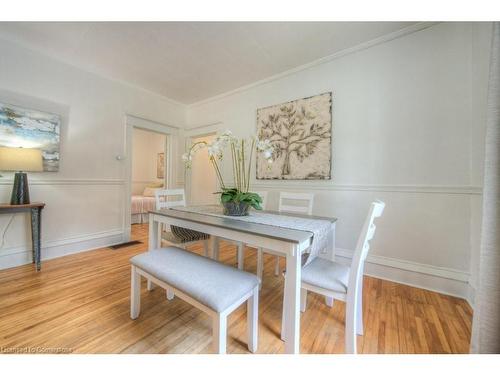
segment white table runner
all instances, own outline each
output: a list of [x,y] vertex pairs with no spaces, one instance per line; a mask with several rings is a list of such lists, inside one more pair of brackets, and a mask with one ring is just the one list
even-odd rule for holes
[[171,209],[189,212],[226,218],[260,224],[268,225],[282,228],[305,231],[312,233],[313,237],[311,246],[308,250],[308,256],[304,265],[309,263],[323,251],[327,249],[329,235],[331,235],[332,227],[330,221],[326,220],[300,217],[269,213],[255,210],[251,210],[248,216],[230,216],[224,215],[222,206],[218,205],[202,205],[198,206],[176,207]]

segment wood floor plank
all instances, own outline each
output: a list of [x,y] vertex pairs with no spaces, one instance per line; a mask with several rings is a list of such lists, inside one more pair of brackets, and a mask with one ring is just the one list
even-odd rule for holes
[[[43,262],[42,272],[35,273],[32,264],[0,271],[0,347],[32,347],[67,348],[74,353],[212,353],[211,321],[208,316],[178,298],[168,301],[160,287],[148,293],[143,280],[141,294],[141,313],[138,319],[132,321],[129,316],[130,257],[147,250],[148,225],[133,225],[132,239],[142,241],[140,244],[115,250],[104,248],[71,255]],[[472,310],[465,300],[370,277],[365,277],[363,302],[364,322],[364,336],[358,336],[357,344],[359,353],[468,353],[472,321]],[[344,353],[345,303],[336,300],[332,309],[325,305],[324,297],[309,292],[307,311],[301,315],[301,353]],[[283,290],[283,276],[274,276],[274,257],[266,254],[264,258],[264,277],[259,299],[259,353],[284,353],[284,344],[280,339]],[[247,353],[246,307],[242,306],[229,316],[227,348],[228,353]],[[236,262],[236,247],[222,241],[220,257],[223,262],[234,266]],[[256,249],[247,248],[245,255],[245,271],[256,273]],[[202,254],[203,248],[199,245],[192,245],[189,250]]]

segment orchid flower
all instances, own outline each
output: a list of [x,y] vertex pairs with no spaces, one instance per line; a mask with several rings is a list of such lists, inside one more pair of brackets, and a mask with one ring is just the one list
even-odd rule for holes
[[[214,168],[221,187],[224,191],[225,186],[218,162],[223,159],[223,150],[229,146],[232,158],[234,181],[235,189],[242,192],[248,192],[250,179],[251,163],[254,149],[262,154],[265,159],[270,163],[272,162],[272,155],[275,150],[269,139],[261,140],[254,138],[251,139],[251,145],[249,151],[247,148],[248,141],[236,138],[230,130],[227,130],[219,135],[210,143],[203,141],[194,143],[188,151],[182,155],[182,159],[186,164],[186,168],[191,168],[193,155],[202,148],[207,147],[209,159]],[[248,159],[248,166],[246,163],[246,152],[250,152]]]

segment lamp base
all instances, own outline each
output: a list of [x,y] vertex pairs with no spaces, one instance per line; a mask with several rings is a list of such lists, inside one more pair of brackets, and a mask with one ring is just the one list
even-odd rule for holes
[[30,203],[29,192],[28,181],[27,174],[22,172],[15,172],[14,183],[12,191],[11,200],[10,205],[17,205],[28,204]]

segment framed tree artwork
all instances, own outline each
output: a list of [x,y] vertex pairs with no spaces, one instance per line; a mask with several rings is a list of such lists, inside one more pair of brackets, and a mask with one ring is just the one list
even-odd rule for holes
[[322,94],[260,109],[257,110],[257,131],[259,139],[270,141],[274,149],[271,163],[261,155],[257,155],[257,180],[273,179],[304,180],[331,180],[332,158],[332,92]]

